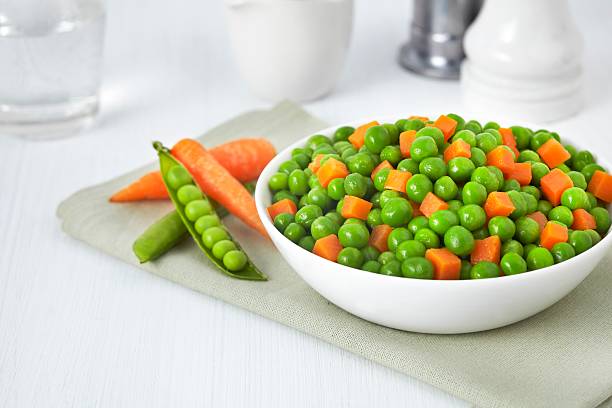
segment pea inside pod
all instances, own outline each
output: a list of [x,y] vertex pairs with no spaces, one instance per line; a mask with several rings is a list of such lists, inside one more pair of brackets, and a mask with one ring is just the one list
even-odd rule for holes
[[[195,183],[187,170],[170,153],[160,142],[154,142],[153,146],[158,153],[162,177],[167,188],[170,197],[182,222],[203,253],[224,273],[235,278],[250,280],[267,280],[266,276],[255,266],[225,228],[219,218],[211,202]],[[220,250],[220,245],[229,250]]]

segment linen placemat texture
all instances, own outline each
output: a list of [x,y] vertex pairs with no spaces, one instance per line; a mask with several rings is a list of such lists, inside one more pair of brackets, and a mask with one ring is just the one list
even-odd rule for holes
[[[164,202],[109,204],[108,196],[156,166],[152,164],[105,183],[79,191],[60,204],[57,213],[67,234],[128,263],[187,287],[305,332],[350,351],[424,381],[482,407],[592,407],[602,404],[612,394],[612,255],[608,255],[591,275],[572,293],[554,306],[531,318],[504,328],[479,333],[459,335],[430,335],[404,332],[379,326],[350,315],[327,301],[306,285],[284,261],[272,245],[231,217],[226,218],[228,227],[254,261],[271,279],[265,283],[231,279],[216,270],[191,240],[187,240],[156,261],[140,265],[131,250],[132,243],[146,227],[172,209],[171,204]],[[270,110],[245,113],[209,131],[200,138],[206,146],[213,146],[233,138],[248,136],[267,137],[279,150],[297,140],[327,126],[324,122],[312,116],[293,103],[283,102]]]

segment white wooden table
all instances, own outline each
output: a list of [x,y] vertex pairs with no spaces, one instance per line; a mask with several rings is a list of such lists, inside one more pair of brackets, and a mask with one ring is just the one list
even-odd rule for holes
[[[224,23],[222,2],[188,0],[166,1],[109,1],[109,14],[103,109],[94,127],[79,137],[52,142],[29,142],[11,137],[1,137],[0,215],[0,407],[61,407],[330,406],[467,406],[465,402],[428,385],[338,349],[309,336],[183,288],[105,256],[61,233],[54,211],[59,201],[76,190],[105,180],[152,160],[150,140],[160,138],[169,144],[184,136],[194,135],[242,111],[268,105],[250,95],[239,78],[232,61]],[[458,83],[427,80],[402,71],[395,62],[398,46],[406,39],[411,2],[357,0],[352,48],[342,80],[332,95],[305,107],[331,123],[382,113],[463,112]],[[580,5],[577,0],[572,5],[586,41],[587,106],[581,114],[553,127],[579,134],[594,152],[610,151],[607,125],[612,115],[612,54],[611,3],[605,0],[591,1]]]

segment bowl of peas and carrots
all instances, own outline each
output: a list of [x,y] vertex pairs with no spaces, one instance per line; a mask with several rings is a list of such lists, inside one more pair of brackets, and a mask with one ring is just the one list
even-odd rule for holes
[[334,304],[364,319],[398,329],[430,333],[461,333],[492,329],[524,319],[554,304],[578,285],[610,249],[610,217],[608,205],[612,199],[612,176],[606,163],[552,131],[522,126],[502,127],[493,121],[485,124],[450,114],[431,119],[419,116],[360,121],[328,128],[302,139],[278,154],[261,173],[255,195],[258,212],[270,237],[285,259],[308,284]]

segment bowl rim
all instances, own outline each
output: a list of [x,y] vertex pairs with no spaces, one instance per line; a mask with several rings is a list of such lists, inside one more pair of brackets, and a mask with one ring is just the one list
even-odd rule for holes
[[[384,279],[390,282],[390,278],[407,285],[424,285],[429,287],[433,285],[457,286],[464,285],[497,285],[501,282],[513,282],[518,283],[545,275],[559,273],[563,269],[573,270],[572,266],[579,266],[582,259],[590,253],[593,248],[600,245],[601,250],[609,247],[612,240],[611,228],[602,240],[586,251],[573,257],[566,261],[544,268],[513,275],[506,275],[495,278],[484,279],[446,280],[424,279],[414,279],[396,276],[382,275],[343,265],[324,259],[292,242],[277,230],[271,222],[267,213],[267,206],[264,202],[264,194],[269,193],[267,184],[270,176],[277,170],[280,163],[290,157],[291,152],[294,148],[303,147],[307,139],[313,135],[320,134],[328,136],[339,127],[346,126],[351,126],[355,127],[372,121],[372,117],[364,118],[327,127],[308,134],[292,143],[281,151],[266,165],[257,181],[254,195],[258,214],[271,238],[288,240],[293,246],[291,250],[296,250],[306,256],[310,256],[315,262],[326,261],[330,267],[335,267],[340,272],[358,274],[359,278],[375,280]],[[402,115],[393,116],[389,115],[379,115],[377,120],[381,123],[395,123]],[[526,122],[522,122],[516,126],[522,126],[534,129],[545,129],[546,127]],[[605,167],[610,168],[608,161],[602,158],[598,158],[598,163]],[[581,147],[570,137],[564,139],[576,147]],[[608,204],[607,209],[609,213],[612,204]]]

